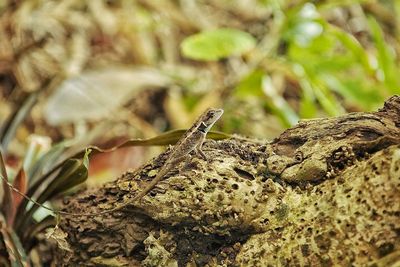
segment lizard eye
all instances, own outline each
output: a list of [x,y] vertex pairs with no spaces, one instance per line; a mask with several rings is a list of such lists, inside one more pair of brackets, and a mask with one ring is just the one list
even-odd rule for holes
[[302,152],[301,151],[297,151],[295,154],[294,158],[296,162],[300,163],[301,162],[302,162],[304,157]]

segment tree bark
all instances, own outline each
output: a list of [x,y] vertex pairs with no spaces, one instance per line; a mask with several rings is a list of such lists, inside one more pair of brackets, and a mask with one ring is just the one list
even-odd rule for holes
[[97,190],[83,192],[66,201],[65,210],[69,212],[94,213],[126,204],[125,208],[112,213],[92,217],[78,216],[63,216],[60,225],[72,252],[60,249],[57,265],[102,266],[314,266],[364,266],[368,264],[379,266],[393,266],[400,262],[400,97],[395,96],[387,101],[381,110],[370,113],[354,113],[335,118],[328,118],[302,121],[271,142],[262,142],[237,136],[227,140],[217,141],[205,141],[204,148],[208,161],[193,155],[188,162],[179,163],[139,204],[131,202],[135,195],[151,181],[170,154],[170,149],[136,171],[127,172],[118,179]]

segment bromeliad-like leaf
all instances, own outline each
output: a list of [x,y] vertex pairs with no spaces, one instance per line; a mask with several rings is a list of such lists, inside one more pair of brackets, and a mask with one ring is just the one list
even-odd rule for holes
[[48,187],[51,192],[50,196],[46,197],[45,201],[52,198],[60,193],[68,190],[81,183],[85,182],[88,176],[89,162],[89,154],[91,153],[91,149],[86,149],[85,153],[82,160],[76,159],[69,159],[62,167],[57,177]]
[[[86,181],[88,174],[89,161],[88,157],[91,151],[90,149],[86,149],[85,153],[82,160],[75,158],[70,158],[63,162],[63,163],[60,167],[58,173],[46,176],[49,178],[54,177],[51,181],[42,192],[41,192],[36,200],[37,203],[42,204],[62,192],[66,191],[71,188]],[[25,213],[25,209],[28,202],[24,200],[19,207],[18,212],[23,220],[19,220],[15,222],[15,227],[20,234],[22,229],[25,229],[31,220],[34,213],[39,207],[38,205],[34,205],[29,209]],[[35,190],[27,193],[29,197],[39,188],[39,184],[34,184]]]
[[61,142],[53,146],[33,164],[29,170],[26,170],[29,178],[29,184],[33,184],[45,173],[60,160],[60,158],[65,151],[67,147],[68,147],[67,142]]
[[250,50],[255,47],[256,41],[254,37],[248,33],[236,29],[228,28],[221,28],[202,32],[188,37],[181,44],[181,48],[183,55],[191,59],[207,61],[214,61],[223,58],[235,55],[240,55]]
[[[57,195],[62,192],[66,191],[73,187],[82,183],[87,179],[88,175],[89,161],[88,157],[91,151],[90,149],[87,149],[84,155],[82,160],[74,158],[68,159],[62,166],[60,170],[54,179],[50,183],[46,188],[40,195],[36,201],[41,204]],[[26,215],[28,220],[39,207],[37,205],[33,205]]]

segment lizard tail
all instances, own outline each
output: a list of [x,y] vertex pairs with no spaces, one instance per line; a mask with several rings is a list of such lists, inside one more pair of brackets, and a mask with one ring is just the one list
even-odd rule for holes
[[138,201],[139,201],[149,192],[154,188],[157,183],[161,181],[164,176],[169,172],[170,168],[166,166],[164,167],[163,167],[153,180],[136,196],[133,198],[133,202]]

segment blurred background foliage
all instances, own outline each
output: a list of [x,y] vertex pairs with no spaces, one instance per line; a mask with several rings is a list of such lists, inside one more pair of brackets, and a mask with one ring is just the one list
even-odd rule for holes
[[[49,172],[89,145],[112,147],[130,138],[149,138],[171,129],[187,128],[200,113],[208,107],[223,107],[226,112],[214,129],[269,140],[302,119],[339,115],[347,112],[376,110],[389,96],[400,93],[399,56],[400,52],[399,33],[400,0],[352,0],[314,1],[294,0],[160,0],[156,1],[136,0],[83,1],[79,0],[30,0],[22,1],[2,0],[0,5],[0,144],[10,180],[26,176],[27,184],[33,184],[32,179],[51,176]],[[161,148],[137,146],[91,157],[88,186],[112,179],[128,168],[135,168],[159,152]]]

